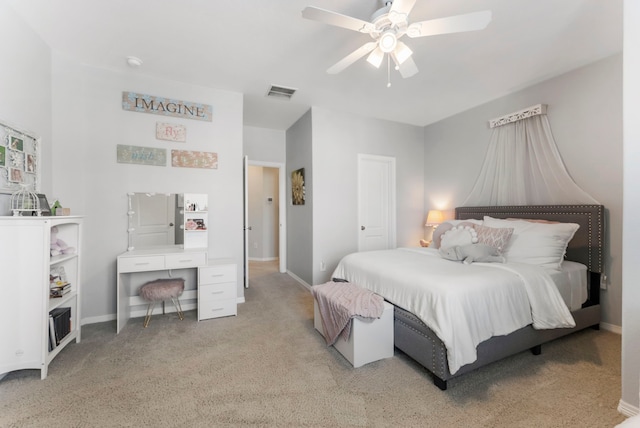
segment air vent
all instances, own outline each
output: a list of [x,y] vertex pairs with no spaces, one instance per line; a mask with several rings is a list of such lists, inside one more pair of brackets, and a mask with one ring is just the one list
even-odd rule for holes
[[293,96],[297,89],[273,85],[272,85],[267,93],[267,97],[270,97],[289,100]]

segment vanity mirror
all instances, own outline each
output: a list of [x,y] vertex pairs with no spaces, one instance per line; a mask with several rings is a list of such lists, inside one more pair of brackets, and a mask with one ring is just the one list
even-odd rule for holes
[[208,244],[208,217],[207,194],[200,194],[128,193],[128,251],[161,246],[177,246],[185,248],[206,248]]

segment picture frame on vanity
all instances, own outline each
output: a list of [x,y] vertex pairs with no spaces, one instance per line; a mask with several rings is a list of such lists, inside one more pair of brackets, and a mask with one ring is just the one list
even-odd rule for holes
[[51,216],[51,209],[48,201],[45,194],[37,194],[37,195],[39,202],[41,214],[41,216]]

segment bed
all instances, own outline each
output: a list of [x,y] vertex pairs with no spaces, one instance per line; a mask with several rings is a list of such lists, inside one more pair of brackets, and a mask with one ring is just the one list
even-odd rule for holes
[[[535,205],[531,206],[461,207],[455,209],[456,220],[485,219],[484,225],[503,224],[508,221],[521,224],[524,219],[532,223],[554,223],[578,225],[560,258],[558,269],[546,269],[530,268],[517,262],[515,249],[507,263],[474,263],[464,272],[479,286],[462,288],[460,293],[468,293],[473,304],[465,303],[458,306],[435,307],[416,303],[425,300],[430,302],[443,300],[438,296],[416,297],[403,290],[414,290],[423,280],[418,271],[433,270],[430,281],[436,284],[450,280],[448,269],[440,273],[436,267],[423,268],[421,260],[435,259],[433,252],[438,250],[420,249],[400,249],[350,254],[341,260],[333,274],[334,280],[355,282],[380,294],[394,306],[394,341],[396,347],[425,367],[433,375],[434,385],[445,391],[450,379],[511,355],[528,350],[538,356],[544,343],[586,328],[598,328],[600,320],[599,287],[603,270],[604,224],[604,207],[600,205]],[[548,301],[535,303],[541,296],[528,294],[538,289],[538,275],[543,283],[549,283],[547,277],[553,277],[558,289],[548,290],[558,323],[540,328],[539,310],[544,311]],[[484,306],[488,317],[494,318],[499,311],[494,307],[507,308],[505,318],[508,322],[520,324],[504,327],[488,326],[489,335],[476,326],[486,324],[482,312]],[[468,318],[469,344],[459,328],[450,334],[449,329],[441,327],[460,318]],[[494,294],[505,301],[494,303],[478,303],[479,293]],[[523,287],[510,287],[502,283],[503,278],[511,275],[522,279]],[[567,279],[583,277],[581,288],[562,288],[561,283]],[[517,289],[516,296],[504,297],[503,292],[511,288]],[[462,266],[460,262],[442,260],[436,263]],[[497,273],[494,279],[483,272],[490,270]],[[556,305],[560,297],[567,305]],[[389,263],[389,270],[383,267],[384,263]],[[568,324],[566,313],[572,322]]]

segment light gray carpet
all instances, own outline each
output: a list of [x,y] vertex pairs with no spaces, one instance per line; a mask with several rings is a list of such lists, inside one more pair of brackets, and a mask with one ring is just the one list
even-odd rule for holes
[[340,427],[612,427],[625,419],[616,409],[620,395],[620,336],[608,332],[588,330],[544,346],[540,357],[525,352],[450,381],[448,391],[441,391],[433,385],[429,374],[397,349],[395,357],[354,369],[334,348],[327,348],[322,337],[314,330],[312,296],[287,275],[259,268],[252,270],[251,288],[246,292],[246,303],[239,305],[238,316],[197,322],[193,310],[180,322],[175,314],[155,315],[147,329],[142,328],[142,319],[132,319],[120,335],[115,335],[115,322],[83,326],[81,343],[68,346],[50,365],[48,378],[41,382],[38,370],[12,372],[0,382],[0,427],[165,427],[274,426]]

